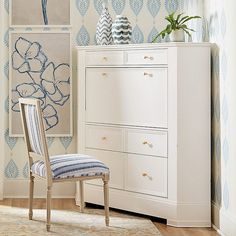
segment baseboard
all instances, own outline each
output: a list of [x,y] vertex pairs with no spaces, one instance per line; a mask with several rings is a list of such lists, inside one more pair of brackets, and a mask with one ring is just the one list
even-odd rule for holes
[[213,224],[212,223],[212,227],[219,235],[223,236],[227,236],[223,234],[220,230],[221,229],[219,229]]
[[167,224],[168,226],[179,227],[189,228],[189,227],[193,228],[192,227],[198,228],[200,227],[203,228],[201,227],[207,228],[211,227],[211,223],[208,222],[210,221],[205,221],[189,220],[190,221],[185,220],[181,221],[182,220],[173,220],[169,219],[171,220],[167,220]]
[[212,202],[212,207],[213,223],[213,227],[220,235],[225,236],[235,236],[236,234],[236,218],[220,207],[213,203]]
[[[28,198],[29,186],[29,181],[27,180],[6,180],[5,178],[4,185],[4,198]],[[63,183],[55,183],[53,184],[52,197],[55,198],[75,198],[75,183],[73,182],[67,182]],[[34,196],[36,198],[45,198],[46,194],[46,186],[45,181],[40,180],[36,180],[38,181],[35,181]]]
[[227,212],[221,209],[220,212],[220,231],[224,234],[222,235],[229,236],[235,236],[236,234],[236,219],[231,215]]
[[220,225],[220,207],[213,202],[212,201],[211,206],[212,223],[219,231]]

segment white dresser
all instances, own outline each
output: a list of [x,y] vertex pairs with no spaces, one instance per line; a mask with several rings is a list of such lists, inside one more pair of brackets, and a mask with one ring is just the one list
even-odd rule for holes
[[[169,43],[167,44],[150,44],[110,46],[99,46],[77,47],[78,59],[78,152],[93,155],[108,165],[111,171],[110,188],[110,207],[117,208],[167,219],[167,224],[175,226],[211,226],[210,207],[210,83],[210,44],[182,43]],[[85,184],[85,201],[103,205],[102,182],[92,181]],[[76,197],[78,201],[79,194]]]

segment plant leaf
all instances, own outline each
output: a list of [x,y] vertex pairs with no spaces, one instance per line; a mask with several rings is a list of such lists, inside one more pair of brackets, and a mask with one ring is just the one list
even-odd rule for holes
[[189,17],[185,19],[185,20],[181,22],[181,24],[185,24],[184,23],[193,19],[200,19],[202,17],[198,16],[191,16],[193,17]]
[[189,18],[189,16],[185,16],[183,17],[179,20],[179,24],[181,24],[185,19]]
[[191,38],[191,35],[188,31],[187,29],[183,29],[185,33],[186,32]]
[[182,13],[178,15],[176,21],[177,24],[179,24],[179,21],[180,17],[185,13]]

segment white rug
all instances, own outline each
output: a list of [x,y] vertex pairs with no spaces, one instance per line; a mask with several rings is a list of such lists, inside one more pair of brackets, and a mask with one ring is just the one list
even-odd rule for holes
[[111,211],[110,218],[110,226],[106,228],[104,218],[104,211],[99,209],[94,210],[86,208],[84,213],[72,211],[52,210],[51,227],[51,232],[46,232],[46,224],[45,226],[46,213],[46,209],[35,209],[33,219],[32,221],[28,220],[28,209],[8,207],[9,206],[0,206],[0,236],[42,236],[46,235],[77,236],[127,236],[161,236],[161,234],[149,219],[127,215]]

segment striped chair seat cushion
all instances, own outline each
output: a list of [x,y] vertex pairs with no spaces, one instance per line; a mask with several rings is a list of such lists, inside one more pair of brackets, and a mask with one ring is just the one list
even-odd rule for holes
[[[109,173],[109,168],[104,164],[100,161],[90,156],[79,154],[68,154],[66,155],[62,155],[54,156],[50,157],[50,162],[52,173],[52,178],[55,179],[59,179],[72,178],[86,176],[96,176],[105,174]],[[42,177],[46,177],[46,171],[44,161],[40,160],[42,161],[38,161],[34,162],[31,168],[32,173],[36,174]]]

